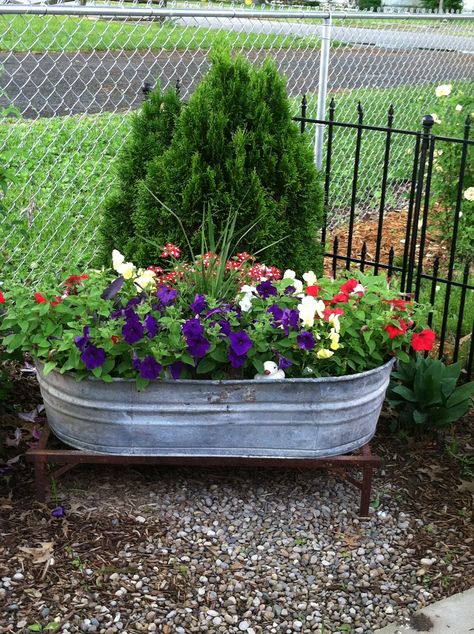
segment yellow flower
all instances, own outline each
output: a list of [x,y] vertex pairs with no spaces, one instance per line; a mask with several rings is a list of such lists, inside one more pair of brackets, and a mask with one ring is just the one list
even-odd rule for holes
[[123,276],[126,280],[130,279],[134,276],[135,272],[135,267],[132,263],[128,262],[124,262],[124,256],[117,250],[113,250],[112,255],[113,268],[118,274]]
[[442,85],[438,86],[435,90],[435,93],[436,97],[450,96],[449,95],[452,90],[452,86],[453,85],[450,84],[446,85]]
[[474,186],[472,186],[465,190],[464,194],[464,198],[469,201],[474,201]]
[[330,334],[329,337],[331,341],[331,342],[330,346],[331,350],[335,350],[339,349],[339,341],[340,335],[336,332],[334,328],[331,328]]
[[328,359],[335,353],[327,349],[322,349],[318,351],[316,355],[318,359]]
[[434,121],[434,123],[441,124],[441,120],[438,117],[436,113],[432,113],[431,115]]
[[140,269],[138,272],[140,274],[134,279],[134,283],[138,291],[146,289],[149,286],[154,282],[155,273],[153,271]]
[[325,305],[322,300],[317,300],[311,296],[304,296],[298,306],[299,315],[302,321],[304,326],[308,327],[312,327],[314,324],[314,320],[316,313],[322,319],[324,315]]

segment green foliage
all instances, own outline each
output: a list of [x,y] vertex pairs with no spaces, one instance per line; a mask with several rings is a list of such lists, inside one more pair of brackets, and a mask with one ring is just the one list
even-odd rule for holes
[[[458,12],[462,11],[463,5],[463,0],[443,0],[443,12]],[[422,0],[422,4],[425,9],[429,9],[431,11],[438,12],[440,3],[439,0]]]
[[[117,163],[118,186],[106,201],[101,228],[101,250],[103,262],[108,264],[113,247],[122,249],[122,244],[128,244],[128,251],[133,251],[136,238],[131,218],[134,212],[140,185],[145,178],[150,161],[162,155],[170,144],[174,128],[181,109],[181,103],[176,91],[172,88],[163,94],[158,85],[143,105],[139,113],[133,116],[131,133],[120,154]],[[145,231],[146,235],[151,236],[150,231]]]
[[381,0],[358,0],[358,7],[360,11],[368,10],[377,11],[380,7],[381,9]]
[[397,413],[400,427],[415,430],[431,431],[441,429],[457,421],[466,414],[472,405],[472,395],[474,395],[474,382],[457,386],[461,370],[460,363],[447,366],[438,359],[426,358],[418,355],[407,362],[400,362],[397,371],[392,373],[392,381],[388,392],[387,399],[390,405]]
[[230,54],[221,51],[213,54],[211,70],[201,82],[180,115],[169,148],[156,156],[149,165],[135,205],[130,210],[135,238],[115,231],[111,236],[117,247],[138,264],[147,265],[157,260],[161,249],[142,239],[151,238],[157,246],[169,241],[179,244],[183,243],[182,231],[174,216],[167,211],[159,201],[163,201],[181,220],[192,246],[199,249],[203,209],[207,206],[211,209],[217,233],[221,231],[230,210],[239,211],[237,230],[258,221],[257,227],[242,242],[241,249],[255,252],[281,239],[287,238],[265,252],[266,263],[297,270],[320,269],[322,250],[316,237],[322,221],[322,187],[313,163],[312,148],[291,118],[289,102],[284,83],[273,63],[267,62],[259,70],[241,57],[231,58]]
[[[462,186],[461,208],[457,208],[458,187],[460,180],[460,173],[462,145],[458,143],[440,141],[436,143],[432,183],[432,200],[436,205],[436,212],[440,235],[444,238],[453,236],[454,221],[457,215],[459,224],[457,243],[457,251],[462,257],[470,259],[474,257],[474,153],[467,147],[466,166]],[[467,121],[470,121],[471,135],[474,124],[474,92],[467,88],[463,89],[456,87],[452,89],[451,85],[445,85],[446,92],[451,89],[450,95],[442,95],[438,97],[434,112],[435,116],[434,134],[442,136],[456,138],[463,138]]]

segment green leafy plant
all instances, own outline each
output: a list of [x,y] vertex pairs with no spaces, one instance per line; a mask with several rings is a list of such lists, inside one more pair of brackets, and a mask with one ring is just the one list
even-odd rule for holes
[[[160,252],[155,245],[169,241],[179,243],[182,239],[182,229],[166,208],[178,214],[193,248],[199,250],[203,207],[211,210],[217,233],[222,233],[230,209],[238,210],[237,231],[259,220],[253,231],[247,234],[240,248],[254,253],[271,244],[279,244],[268,248],[266,257],[277,266],[301,270],[320,270],[322,263],[322,248],[316,236],[322,223],[323,200],[321,180],[314,166],[311,143],[292,120],[284,79],[280,76],[274,63],[268,61],[259,69],[240,56],[233,58],[226,50],[219,50],[212,53],[212,66],[176,119],[168,149],[146,156],[151,159],[144,167],[141,155],[135,158],[141,167],[133,169],[139,176],[136,187],[127,199],[119,200],[120,221],[116,220],[114,209],[108,204],[102,226],[105,253],[109,253],[112,245],[140,266],[149,265],[159,258]],[[160,110],[152,115],[161,118]]]
[[[437,141],[434,156],[432,178],[432,192],[431,199],[436,207],[436,223],[440,234],[443,238],[453,235],[453,229],[456,216],[458,222],[457,243],[457,252],[464,258],[472,259],[474,255],[474,153],[468,150],[466,156],[466,163],[461,190],[461,208],[457,207],[462,148],[460,143]],[[459,139],[464,137],[466,122],[470,122],[471,132],[474,125],[474,96],[472,91],[448,84],[437,86],[436,91],[437,102],[433,115],[435,122],[433,131],[437,135]]]
[[[463,7],[463,0],[443,0],[443,12],[461,12]],[[422,4],[424,8],[435,12],[439,11],[440,4],[439,0],[422,0]]]
[[400,362],[397,371],[392,373],[392,381],[388,390],[387,399],[391,407],[396,411],[398,418],[398,424],[403,427],[421,431],[442,429],[457,421],[466,414],[472,405],[471,397],[474,393],[474,381],[457,387],[461,371],[461,367],[459,363],[447,366],[440,360],[418,355],[407,362]]

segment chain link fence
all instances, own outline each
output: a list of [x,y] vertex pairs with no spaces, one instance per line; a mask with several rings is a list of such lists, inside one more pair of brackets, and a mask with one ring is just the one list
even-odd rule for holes
[[[0,259],[13,275],[82,264],[93,261],[101,208],[114,180],[114,160],[130,132],[130,116],[143,102],[143,84],[159,82],[163,89],[178,82],[185,101],[209,66],[209,51],[222,42],[257,63],[270,56],[285,76],[295,115],[299,114],[302,95],[306,95],[308,116],[316,116],[324,82],[328,100],[335,98],[337,121],[357,121],[359,100],[365,123],[385,125],[390,104],[395,108],[395,128],[419,129],[423,115],[434,111],[436,84],[453,83],[472,91],[474,72],[474,15],[445,15],[344,13],[227,5],[217,8],[168,3],[166,8],[148,5],[0,5],[0,155],[13,174],[3,201],[6,212],[0,219]],[[350,197],[353,138],[351,130],[335,135],[329,225],[334,227],[345,214]],[[368,138],[364,141],[360,171],[359,216],[377,207],[380,175],[373,169],[383,158],[383,147]],[[408,149],[402,142],[393,147],[393,195],[386,204],[395,208],[402,202],[410,175]],[[329,53],[329,65],[323,65],[322,34]]]

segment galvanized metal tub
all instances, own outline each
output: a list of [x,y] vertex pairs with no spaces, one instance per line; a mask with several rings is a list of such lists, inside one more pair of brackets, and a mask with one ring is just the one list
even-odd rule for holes
[[348,453],[366,444],[374,434],[387,387],[393,360],[379,368],[351,376],[257,381],[251,380],[161,380],[152,382],[144,392],[138,392],[133,380],[114,379],[110,384],[93,378],[77,381],[72,373],[61,374],[55,371],[44,377],[41,363],[37,363],[38,377],[50,427],[58,438],[73,447],[103,454],[157,456],[198,456],[291,458],[298,457],[326,457]]

